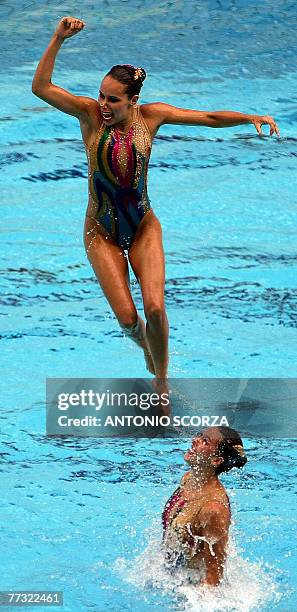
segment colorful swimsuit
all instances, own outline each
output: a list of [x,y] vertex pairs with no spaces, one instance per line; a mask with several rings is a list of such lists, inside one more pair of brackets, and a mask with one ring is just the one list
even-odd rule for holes
[[[183,499],[181,487],[178,487],[167,502],[165,506],[162,514],[163,536],[163,541],[166,545],[166,534],[173,522],[186,503],[186,499]],[[166,561],[172,567],[178,567],[186,564],[186,557],[183,544],[182,548],[173,546],[166,546]],[[191,548],[195,547],[195,539],[188,533],[188,544]]]
[[147,192],[147,174],[152,142],[150,132],[144,120],[139,105],[133,108],[134,118],[133,123],[128,133],[124,136],[115,126],[108,126],[102,121],[97,137],[87,151],[89,164],[89,192],[91,203],[87,215],[96,221],[117,244],[124,249],[128,249],[131,245],[139,224],[150,209],[150,203]]
[[[186,502],[181,495],[181,489],[182,488],[178,487],[171,496],[165,505],[164,510],[162,514],[162,520],[163,530],[165,531],[172,521],[174,517],[175,518]],[[172,513],[173,509],[174,511],[173,516]]]

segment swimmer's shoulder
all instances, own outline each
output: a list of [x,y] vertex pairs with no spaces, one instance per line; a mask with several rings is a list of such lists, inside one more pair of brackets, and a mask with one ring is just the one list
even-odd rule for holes
[[180,486],[184,486],[188,479],[189,479],[190,475],[190,471],[187,471],[183,476],[181,480]]
[[215,527],[219,527],[223,530],[229,528],[231,520],[231,513],[229,504],[227,499],[214,498],[205,500],[199,512],[199,521],[200,525],[207,525]]
[[163,103],[155,102],[151,103],[147,103],[139,105],[143,118],[148,127],[152,138],[155,136],[159,128],[162,124],[163,117],[161,111]]
[[97,127],[102,124],[103,121],[102,116],[100,111],[100,107],[98,101],[92,98],[87,98],[86,96],[85,101],[85,111],[83,115],[82,114],[82,119],[83,121],[91,123],[94,127]]
[[145,117],[146,118],[154,118],[159,121],[160,121],[160,116],[166,107],[167,105],[161,102],[152,102],[150,103],[145,103],[140,105],[141,111]]
[[92,98],[85,98],[85,105],[86,111],[80,118],[80,125],[83,141],[88,149],[94,140],[103,122],[102,116],[100,111],[100,107],[98,101]]

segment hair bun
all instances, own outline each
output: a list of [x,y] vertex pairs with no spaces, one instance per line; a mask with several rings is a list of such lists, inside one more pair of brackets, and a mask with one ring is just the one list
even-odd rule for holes
[[245,457],[245,454],[243,446],[238,444],[239,445],[233,445],[232,448],[236,450],[238,454],[242,457]]
[[125,86],[125,92],[130,99],[135,95],[139,96],[142,85],[146,77],[146,72],[143,68],[139,67],[129,64],[117,64],[112,67],[109,71],[106,76],[110,76],[121,83]]
[[223,458],[223,462],[216,468],[216,474],[227,472],[234,467],[241,468],[247,463],[247,459],[241,438],[237,431],[228,427],[218,427],[219,430],[222,436],[222,440],[219,441],[217,455]]
[[246,456],[235,455],[237,456],[230,457],[225,461],[224,466],[224,471],[226,472],[230,471],[233,467],[241,468],[247,463],[247,459]]
[[247,458],[246,456],[242,445],[233,445],[229,450],[229,457],[226,458],[224,464],[224,471],[227,471],[226,472],[230,470],[234,467],[240,468],[244,466],[247,462]]
[[141,80],[142,83],[144,81],[146,77],[146,73],[144,69],[140,67],[135,67],[134,78],[134,80],[138,79],[142,79]]

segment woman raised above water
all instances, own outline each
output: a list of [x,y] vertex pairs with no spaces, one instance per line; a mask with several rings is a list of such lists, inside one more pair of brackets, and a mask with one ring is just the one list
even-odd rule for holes
[[[254,125],[260,135],[263,123],[270,125],[270,135],[279,133],[277,125],[271,117],[246,114],[230,111],[203,111],[182,109],[160,102],[138,105],[139,94],[146,75],[144,69],[127,64],[114,66],[102,80],[98,100],[82,96],[76,96],[52,83],[52,76],[56,56],[64,40],[80,32],[86,26],[83,21],[70,17],[64,17],[60,22],[46,50],[39,63],[33,80],[32,91],[39,97],[60,110],[78,118],[89,164],[89,198],[86,216],[84,238],[87,254],[102,289],[124,333],[143,349],[148,370],[155,375],[155,389],[161,391],[165,390],[168,367],[168,325],[164,301],[165,267],[160,223],[152,210],[147,193],[147,171],[153,138],[163,124],[186,124],[196,126],[200,125],[215,128],[229,127],[249,123]],[[130,290],[127,258],[140,284],[146,321],[146,326],[137,312]]]
[[166,559],[171,570],[182,567],[191,571],[191,581],[200,585],[217,586],[222,579],[227,551],[228,535],[231,517],[230,503],[225,489],[219,480],[218,475],[235,467],[242,468],[247,461],[240,436],[236,431],[228,427],[210,427],[194,438],[190,449],[185,453],[184,458],[190,469],[182,478],[180,486],[174,492],[166,504],[163,512],[162,519],[164,532],[163,542]]

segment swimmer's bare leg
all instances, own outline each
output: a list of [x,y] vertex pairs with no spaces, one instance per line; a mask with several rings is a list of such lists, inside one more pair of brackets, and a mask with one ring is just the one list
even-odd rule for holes
[[167,378],[168,364],[168,339],[169,331],[168,322],[165,309],[156,310],[147,314],[147,320],[146,331],[147,339],[151,352],[155,369],[156,379],[156,385],[164,386]]
[[135,324],[131,326],[124,325],[120,324],[126,336],[132,339],[137,345],[143,349],[146,366],[147,369],[150,373],[155,374],[154,364],[151,353],[148,343],[145,324],[137,312],[137,320]]
[[147,368],[150,373],[155,374],[154,366],[146,336],[145,324],[138,314],[131,293],[129,283],[128,263],[123,250],[110,238],[98,232],[98,228],[95,222],[87,217],[85,224],[84,241],[88,258],[93,268],[99,283],[124,333],[132,339],[144,352],[145,359]]
[[[163,393],[169,395],[169,390],[167,374],[168,358],[167,346],[168,342],[168,326],[166,314],[165,316],[167,327],[165,330],[165,360],[160,351],[160,335],[158,325],[156,328],[156,335],[153,334],[156,347],[155,354],[153,351],[152,346],[148,341],[148,336],[150,333],[149,322],[146,327],[144,322],[137,313],[137,322],[133,325],[128,326],[120,325],[126,335],[132,339],[135,343],[143,349],[147,370],[151,373],[157,375],[153,381],[153,385],[154,391],[161,397]],[[170,413],[170,404],[163,405],[161,399],[159,407],[163,414],[168,416]],[[159,359],[160,361],[159,376],[155,369],[154,359],[156,355],[160,355]],[[163,373],[164,361],[166,365],[165,373],[165,377]]]
[[[154,391],[161,397],[163,393],[169,395],[169,390],[167,374],[168,360],[168,325],[166,313],[164,319],[164,332],[165,342],[160,342],[160,338],[162,330],[162,324],[157,317],[152,317],[151,332],[149,321],[146,326],[138,314],[138,319],[134,326],[124,330],[125,334],[135,341],[144,351],[147,368],[152,374],[156,374],[153,384]],[[159,407],[163,414],[168,416],[170,413],[170,404],[163,404],[161,400]],[[155,363],[160,364],[159,369],[155,370]],[[149,344],[149,339],[152,335],[153,339]],[[155,320],[157,324],[154,326]]]
[[130,263],[140,283],[143,298],[145,315],[147,320],[146,331],[146,336],[153,360],[156,378],[154,384],[157,388],[163,392],[167,392],[168,388],[167,378],[168,364],[168,338],[169,332],[164,300],[165,270],[165,265],[163,248],[161,227],[159,222],[151,210],[144,218],[139,227],[129,252],[129,257]]

